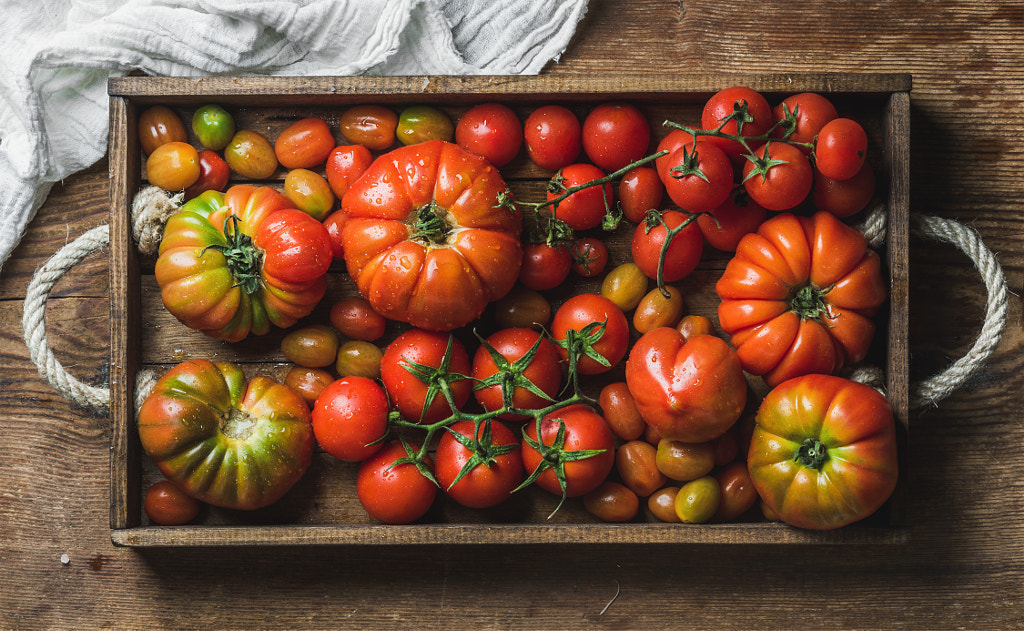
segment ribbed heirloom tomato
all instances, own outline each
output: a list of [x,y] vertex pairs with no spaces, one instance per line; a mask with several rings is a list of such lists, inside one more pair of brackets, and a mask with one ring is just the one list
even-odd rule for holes
[[744,237],[715,287],[720,299],[719,318],[722,329],[730,336],[745,371],[762,377],[772,387],[794,376],[812,373],[829,374],[864,359],[875,331],[873,317],[888,295],[879,256],[868,248],[865,236],[826,212],[819,212],[810,217],[798,217],[785,212],[768,220],[755,232]]
[[766,397],[758,411],[748,454],[748,467],[754,484],[761,498],[784,521],[795,526],[811,529],[834,529],[862,519],[877,511],[894,491],[898,476],[897,448],[892,410],[884,396],[868,386],[837,377],[814,374],[791,379],[774,388]]
[[167,479],[196,499],[221,507],[248,510],[259,508],[277,501],[300,479],[310,464],[314,443],[309,406],[299,394],[267,377],[259,375],[248,381],[236,364],[199,359],[180,363],[157,381],[138,413],[138,431],[141,445]]
[[218,339],[238,341],[252,334],[261,335],[268,332],[271,325],[286,328],[310,313],[324,295],[326,288],[325,274],[332,260],[331,242],[324,225],[302,211],[292,208],[288,199],[272,188],[238,184],[223,194],[208,190],[186,204],[166,222],[155,268],[155,275],[165,307],[183,324]]
[[517,281],[523,252],[519,239],[523,221],[519,210],[496,206],[507,186],[496,169],[484,160],[448,142],[431,141],[393,150],[377,159],[345,194],[341,207],[349,219],[342,229],[342,240],[348,272],[375,310],[386,317],[426,329],[445,331],[464,325],[478,317],[488,303],[505,295]]

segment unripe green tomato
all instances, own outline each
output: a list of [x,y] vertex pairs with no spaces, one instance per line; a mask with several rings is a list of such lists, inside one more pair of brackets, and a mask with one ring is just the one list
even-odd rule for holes
[[715,515],[721,500],[721,490],[718,480],[712,476],[705,476],[686,483],[680,488],[675,500],[675,511],[681,522],[686,523],[706,523]]
[[401,112],[395,134],[403,145],[410,145],[437,139],[452,142],[454,135],[454,125],[448,115],[434,107],[422,105],[408,107]]
[[224,149],[231,140],[235,133],[235,123],[232,115],[219,105],[215,104],[208,104],[196,110],[192,118],[192,130],[203,147],[216,151]]

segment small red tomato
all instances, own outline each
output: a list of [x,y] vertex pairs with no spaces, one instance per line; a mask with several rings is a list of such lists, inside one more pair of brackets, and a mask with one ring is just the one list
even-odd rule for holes
[[559,343],[559,352],[565,362],[568,358],[568,351],[562,344],[583,348],[588,348],[603,358],[601,362],[585,354],[579,356],[576,368],[581,375],[593,375],[608,372],[622,360],[628,350],[629,338],[629,325],[622,310],[609,299],[597,294],[584,294],[573,295],[557,309],[551,325],[552,338]]
[[[473,358],[472,377],[477,384],[473,392],[476,399],[486,410],[493,411],[504,407],[506,403],[519,410],[534,410],[552,404],[561,386],[562,369],[560,356],[554,344],[536,330],[528,328],[511,328],[500,330],[492,334],[478,348]],[[507,420],[523,420],[524,415],[513,413],[504,413],[500,417]]]
[[875,191],[875,178],[873,169],[869,163],[865,162],[858,173],[852,177],[845,180],[834,180],[826,177],[816,170],[814,174],[814,182],[811,197],[814,206],[819,210],[827,211],[838,217],[849,217],[863,210],[873,198]]
[[808,158],[795,146],[776,141],[767,143],[764,147],[755,150],[756,159],[748,159],[743,169],[743,180],[746,191],[756,203],[768,210],[775,211],[783,211],[793,209],[804,201],[810,192],[813,181],[812,169]]
[[523,257],[518,279],[522,285],[532,290],[541,291],[551,289],[561,284],[568,276],[573,264],[572,254],[568,247],[561,245],[549,245],[545,243],[529,243],[523,246]]
[[667,193],[674,203],[684,210],[691,212],[709,212],[726,201],[733,187],[734,171],[729,158],[718,146],[703,139],[697,143],[683,144],[676,148],[669,157],[663,182]]
[[[577,404],[557,410],[546,416],[539,423],[531,421],[526,424],[522,448],[522,457],[526,472],[531,474],[542,466],[546,467],[536,480],[536,484],[549,492],[567,497],[581,496],[597,488],[607,477],[614,465],[615,438],[603,418],[588,407]],[[571,453],[581,451],[594,451],[593,455],[580,459],[565,459],[561,452]],[[564,493],[556,472],[559,467],[563,467],[565,484]],[[554,446],[559,432],[564,431],[564,441],[560,449]]]
[[369,167],[373,160],[370,150],[365,145],[355,144],[339,146],[333,149],[328,156],[325,169],[327,180],[333,192],[338,199],[342,199],[349,188]]
[[[407,420],[429,424],[440,421],[451,415],[453,411],[439,388],[442,380],[448,384],[456,407],[461,408],[472,395],[472,383],[469,379],[471,368],[469,356],[463,343],[451,334],[413,328],[402,334],[386,347],[381,362],[381,377],[393,404]],[[445,358],[449,343],[452,348],[446,362]]]
[[664,186],[655,169],[647,166],[640,166],[632,169],[625,174],[620,182],[618,192],[619,200],[625,217],[635,223],[641,223],[649,211],[659,209],[665,192]]
[[223,191],[229,179],[230,170],[226,162],[215,151],[207,150],[198,151],[200,172],[197,181],[185,190],[186,200],[191,199],[208,190]]
[[[613,189],[610,182],[600,185],[594,185],[578,190],[560,201],[553,208],[554,215],[575,230],[586,230],[600,226],[607,210],[614,206]],[[606,174],[594,165],[583,163],[576,163],[562,168],[549,187],[546,197],[549,201],[561,196],[565,190],[604,178]]]
[[787,131],[791,132],[785,137],[791,141],[803,143],[811,143],[825,124],[836,118],[838,114],[834,105],[825,97],[817,93],[808,92],[789,96],[773,108],[773,119],[785,122],[773,131],[773,137],[782,137]]
[[731,252],[735,251],[741,238],[748,233],[754,232],[767,218],[767,211],[751,199],[745,190],[740,189],[731,193],[724,203],[707,214],[698,215],[697,222],[707,244],[719,250]]
[[274,148],[275,154],[279,163],[286,168],[290,169],[303,168],[310,168],[324,163],[331,151],[336,145],[334,138],[326,121],[317,117],[308,117],[295,122],[282,131],[275,141]]
[[600,275],[608,264],[609,252],[606,244],[601,240],[595,237],[585,237],[575,241],[572,245],[572,269],[577,275],[588,278]]
[[144,507],[147,516],[154,522],[161,525],[181,525],[189,522],[197,517],[201,507],[200,501],[188,495],[171,481],[163,480],[152,485],[145,494]]
[[549,301],[537,291],[517,284],[507,295],[495,302],[494,311],[495,324],[500,328],[514,328],[518,327],[538,329],[547,326],[551,317],[551,306]]
[[[473,508],[488,508],[505,501],[522,480],[524,472],[519,442],[515,434],[501,422],[492,420],[481,423],[474,435],[475,424],[467,419],[452,424],[439,440],[435,455],[437,480],[446,494],[461,505]],[[474,457],[478,458],[476,464],[470,465]],[[468,447],[465,442],[469,443],[474,447]]]
[[[385,444],[378,452],[362,463],[357,474],[356,484],[357,498],[370,517],[386,524],[408,524],[422,517],[429,510],[437,495],[437,486],[420,472],[416,465],[411,463],[393,464],[400,459],[409,457],[402,442],[396,440]],[[415,452],[420,447],[411,443],[409,448]],[[426,467],[432,467],[432,460],[427,456]]]
[[814,151],[816,168],[826,177],[836,180],[844,180],[855,176],[861,169],[866,157],[868,140],[864,128],[856,121],[846,118],[836,118],[825,125],[818,134]]
[[575,162],[582,149],[582,126],[574,113],[565,107],[554,105],[547,105],[533,111],[524,123],[524,138],[528,155],[535,164],[544,169],[556,171]]
[[627,103],[604,103],[593,109],[585,119],[582,128],[582,141],[584,152],[594,164],[608,172],[616,171],[641,158],[646,154],[650,143],[651,132],[650,125],[642,112],[634,105]]
[[333,457],[349,462],[362,461],[381,450],[382,443],[378,442],[388,431],[388,399],[383,389],[374,380],[356,376],[348,376],[337,380],[328,385],[316,400],[312,412],[312,424],[315,437],[322,448]]
[[502,167],[516,157],[523,142],[523,129],[517,115],[507,106],[497,103],[486,103],[472,107],[461,117],[455,128],[455,142],[468,151],[483,157],[495,167]]
[[703,251],[703,239],[695,217],[678,211],[668,210],[661,213],[660,221],[655,219],[653,223],[649,220],[636,226],[631,243],[631,253],[635,263],[648,278],[654,279],[658,278],[658,269],[662,247],[669,235],[669,230],[677,230],[667,248],[662,267],[662,281],[671,283],[683,279],[696,269]]
[[369,104],[364,104],[351,107],[344,111],[339,120],[339,126],[341,133],[349,142],[364,146],[371,151],[382,151],[392,146],[396,139],[396,130],[398,123],[398,115],[390,109],[381,105]]
[[[750,88],[743,86],[734,86],[720,91],[707,100],[701,116],[701,125],[704,130],[712,130],[721,128],[722,132],[745,137],[754,137],[763,135],[769,130],[774,121],[771,107],[763,95]],[[711,142],[723,149],[732,161],[737,162],[743,153],[743,146],[737,141],[719,138],[708,138]]]
[[329,316],[332,325],[345,337],[357,340],[368,341],[375,341],[385,334],[387,320],[374,310],[367,299],[360,296],[353,296],[340,299],[332,305]]

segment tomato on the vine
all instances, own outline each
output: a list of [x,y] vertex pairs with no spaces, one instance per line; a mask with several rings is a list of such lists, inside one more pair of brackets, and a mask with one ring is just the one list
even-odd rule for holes
[[[612,183],[607,182],[602,185],[594,185],[575,192],[560,201],[553,208],[554,215],[575,230],[585,230],[597,227],[601,224],[607,209],[613,208],[614,201]],[[562,168],[549,185],[547,195],[548,201],[558,198],[567,190],[605,177],[605,173],[596,166],[585,163],[575,163]]]
[[472,395],[472,383],[469,379],[471,368],[470,358],[462,342],[450,334],[413,328],[403,333],[386,347],[381,362],[381,378],[392,402],[407,420],[427,424],[438,422],[451,415],[453,411],[443,392],[447,387],[450,391],[455,407],[462,408]]
[[778,141],[771,141],[759,149],[755,149],[753,156],[748,157],[743,169],[743,181],[746,191],[755,202],[766,209],[773,211],[784,211],[793,209],[804,201],[810,192],[813,182],[812,168],[808,159],[797,147]]
[[744,189],[740,189],[732,192],[724,203],[707,214],[701,214],[696,220],[707,244],[721,251],[734,252],[741,238],[745,235],[756,230],[767,218],[767,211],[751,199]]
[[[356,481],[357,498],[370,517],[386,524],[408,524],[422,517],[429,510],[437,496],[438,486],[423,474],[413,462],[399,462],[410,457],[402,441],[395,440],[384,444],[377,453],[363,461],[358,470]],[[428,455],[423,465],[429,471],[433,464]],[[411,443],[408,448],[414,453],[420,447]]]
[[543,169],[556,171],[575,162],[582,149],[582,126],[574,113],[565,107],[556,105],[548,105],[536,109],[529,115],[524,124],[524,138],[528,154],[532,161]]
[[649,279],[657,279],[660,254],[670,230],[677,230],[669,244],[662,268],[662,281],[667,282],[674,282],[686,277],[695,269],[700,260],[703,250],[703,238],[695,216],[678,211],[668,210],[649,218],[635,227],[631,244],[631,252],[635,263]]
[[680,145],[669,155],[665,173],[662,179],[666,192],[675,204],[684,210],[691,212],[708,212],[725,202],[733,188],[734,174],[733,166],[728,157],[719,147],[702,137],[698,142]]
[[[596,412],[583,405],[576,404],[552,412],[538,422],[531,421],[526,424],[522,448],[522,458],[525,469],[540,487],[554,494],[570,497],[581,496],[597,488],[607,477],[614,465],[615,439],[605,420]],[[592,455],[579,459],[572,453],[581,451]],[[563,471],[564,491],[557,472],[560,467]]]
[[637,223],[643,221],[649,211],[659,209],[665,192],[665,188],[656,170],[647,166],[638,166],[627,172],[621,179],[618,190],[618,196],[624,216],[630,221]]
[[[473,392],[476,399],[487,411],[494,411],[508,405],[519,410],[530,410],[542,408],[553,403],[560,389],[562,374],[561,358],[555,345],[538,331],[528,328],[511,328],[500,330],[490,335],[477,349],[472,362],[472,377],[476,383]],[[523,415],[507,412],[500,417],[509,420],[523,420]]]
[[317,398],[312,409],[312,424],[315,436],[321,447],[332,456],[346,462],[360,462],[378,452],[382,446],[381,439],[388,433],[388,419],[389,403],[384,390],[374,381],[365,377],[347,376],[330,383]]
[[608,262],[609,256],[608,248],[604,241],[595,237],[583,237],[575,241],[571,246],[572,264],[572,269],[577,275],[588,278],[600,275],[604,270]]
[[595,165],[608,172],[616,171],[641,158],[646,154],[650,143],[651,133],[650,125],[645,115],[635,106],[629,103],[613,102],[598,105],[585,118],[582,127],[582,144],[585,154]]
[[[772,109],[765,97],[753,89],[743,86],[735,86],[718,91],[706,103],[701,114],[701,125],[703,130],[715,130],[720,128],[722,132],[743,137],[757,137],[766,134],[774,122]],[[709,137],[710,141],[723,149],[732,161],[737,162],[745,151],[742,144],[735,140],[717,137]]]
[[528,243],[523,246],[523,257],[518,279],[521,284],[527,288],[539,291],[548,290],[558,286],[567,278],[572,268],[573,261],[572,254],[568,246],[562,245],[551,245],[543,243]]
[[575,346],[584,351],[578,358],[576,368],[579,374],[586,375],[600,374],[609,371],[622,360],[628,350],[629,336],[629,325],[622,310],[602,295],[585,293],[572,296],[557,309],[551,325],[552,338],[559,343],[559,352],[565,362],[570,357],[566,346]]
[[868,140],[864,128],[854,120],[846,118],[836,118],[825,125],[818,134],[814,149],[815,167],[825,176],[834,180],[844,180],[852,177],[860,171],[866,157]]
[[486,508],[494,506],[506,500],[523,479],[524,472],[519,439],[508,427],[496,420],[484,421],[477,426],[472,420],[461,420],[448,427],[438,443],[435,455],[436,476],[439,484],[448,496],[461,505],[473,508]]
[[455,143],[470,152],[483,157],[496,167],[502,167],[509,163],[518,153],[523,141],[523,129],[517,115],[508,107],[499,103],[485,103],[471,108],[459,120],[455,128]]
[[[785,122],[773,130],[772,137],[782,137],[788,132],[787,140],[802,143],[812,143],[824,125],[839,116],[835,107],[825,96],[812,92],[806,92],[787,97],[773,108],[773,116],[775,120]],[[802,152],[809,153],[810,149],[801,148]],[[784,123],[788,120],[792,120],[792,126]]]

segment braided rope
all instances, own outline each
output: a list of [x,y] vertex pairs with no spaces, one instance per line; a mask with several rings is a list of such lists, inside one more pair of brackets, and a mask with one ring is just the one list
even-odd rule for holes
[[[915,217],[913,228],[918,235],[952,244],[968,256],[982,275],[988,295],[985,319],[978,338],[967,353],[948,368],[935,376],[911,385],[911,407],[934,406],[968,380],[988,360],[1000,341],[1005,324],[1008,295],[1005,277],[997,260],[976,231],[955,221],[931,216]],[[45,305],[54,284],[68,270],[87,256],[109,246],[109,226],[103,225],[90,230],[62,248],[36,272],[29,286],[24,305],[23,324],[26,344],[41,376],[69,400],[105,415],[109,412],[110,389],[89,386],[71,376],[57,360],[47,342],[45,330]],[[155,253],[164,221],[177,209],[182,199],[150,186],[141,192],[132,203],[133,233],[142,252]],[[866,236],[871,247],[878,249],[885,242],[886,210],[884,204],[877,203],[868,211],[865,221],[857,228]],[[858,366],[851,371],[849,378],[879,389],[884,381],[884,373],[878,367]],[[136,407],[140,406],[156,380],[154,373],[145,369],[136,375]]]

